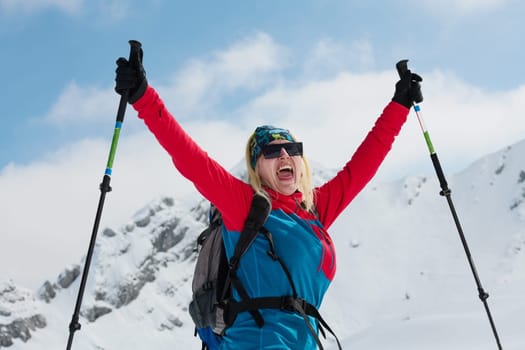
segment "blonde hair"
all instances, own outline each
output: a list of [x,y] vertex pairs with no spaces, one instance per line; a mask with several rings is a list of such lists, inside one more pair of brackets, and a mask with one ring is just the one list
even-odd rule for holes
[[[314,206],[314,191],[312,183],[312,178],[310,166],[307,158],[303,155],[301,159],[303,163],[303,173],[299,181],[298,187],[298,191],[302,193],[303,205],[305,210],[310,211],[315,211]],[[271,199],[263,187],[261,178],[257,171],[258,167],[257,159],[255,169],[251,165],[251,145],[253,144],[255,137],[255,133],[250,136],[246,145],[245,156],[248,175],[248,183],[251,185],[255,192],[265,197],[271,202]],[[295,137],[292,134],[292,138],[296,141]]]

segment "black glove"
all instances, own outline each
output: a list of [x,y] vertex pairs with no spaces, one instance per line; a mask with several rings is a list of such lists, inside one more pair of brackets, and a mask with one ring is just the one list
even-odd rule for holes
[[400,80],[396,83],[394,96],[393,96],[392,100],[401,104],[408,108],[412,107],[413,103],[419,103],[423,101],[420,83],[423,79],[417,74],[413,73],[408,69],[402,76]]
[[142,47],[140,50],[132,51],[129,61],[123,57],[118,58],[116,62],[117,65],[115,82],[116,80],[115,91],[122,96],[126,91],[129,91],[128,96],[128,102],[131,104],[135,103],[144,93],[148,84],[147,81],[145,72],[142,64],[143,54]]

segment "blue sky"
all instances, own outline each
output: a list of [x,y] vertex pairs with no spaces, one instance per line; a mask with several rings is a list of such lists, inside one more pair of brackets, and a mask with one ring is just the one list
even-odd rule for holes
[[[0,235],[2,253],[0,278],[7,274],[26,284],[35,284],[67,263],[77,262],[87,246],[98,195],[98,184],[104,172],[119,97],[113,92],[115,59],[129,54],[128,39],[141,40],[144,48],[144,63],[149,82],[158,89],[170,109],[199,143],[229,169],[242,159],[244,143],[256,124],[272,123],[290,128],[302,140],[311,159],[331,168],[342,166],[392,96],[396,77],[394,66],[399,59],[408,58],[412,69],[423,76],[423,114],[446,172],[453,175],[484,155],[522,140],[525,136],[523,113],[525,101],[525,50],[523,46],[525,3],[515,0],[466,0],[330,1],[326,0],[278,1],[227,1],[37,0],[0,0],[0,36],[2,44],[0,63],[4,83],[0,85],[4,124],[0,131],[0,211],[7,219]],[[182,198],[193,189],[173,170],[169,159],[147,132],[132,109],[128,108],[114,166],[113,187],[104,214],[103,225],[120,225],[145,203],[161,194]],[[413,113],[376,180],[389,181],[408,175],[434,173]],[[50,243],[60,241],[61,247],[38,277],[24,272]],[[5,264],[16,256],[18,269]],[[14,250],[29,240],[33,244]]]
[[[348,47],[361,43],[362,49],[347,60],[324,68],[328,74],[341,69],[359,72],[390,69],[399,58],[408,57],[422,71],[441,69],[453,72],[457,77],[482,89],[492,91],[514,88],[523,82],[522,66],[525,56],[520,40],[525,28],[521,23],[524,5],[517,1],[494,0],[472,1],[388,1],[378,2],[356,1],[222,1],[220,6],[206,1],[187,2],[175,1],[84,1],[80,0],[18,1],[1,0],[0,5],[1,16],[0,33],[3,45],[1,61],[6,82],[1,90],[6,126],[1,129],[0,168],[11,162],[28,163],[80,137],[99,136],[102,125],[59,125],[42,121],[69,83],[74,82],[81,87],[106,88],[112,84],[115,57],[127,54],[126,40],[136,38],[145,44],[147,74],[157,81],[162,81],[167,74],[172,74],[188,60],[206,56],[262,31],[291,51],[296,61],[309,54],[316,43],[324,40]],[[287,77],[296,77],[302,63],[292,61],[284,73]],[[236,104],[235,94],[226,98]]]

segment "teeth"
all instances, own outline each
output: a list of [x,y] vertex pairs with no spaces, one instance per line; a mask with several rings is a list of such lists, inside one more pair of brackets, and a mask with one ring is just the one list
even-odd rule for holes
[[287,170],[292,171],[292,167],[289,165],[285,165],[281,166],[278,170],[278,172],[285,170]]

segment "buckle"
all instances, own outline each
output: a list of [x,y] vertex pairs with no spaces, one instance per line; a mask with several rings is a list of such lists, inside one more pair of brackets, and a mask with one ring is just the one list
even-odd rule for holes
[[284,310],[293,312],[297,312],[304,313],[306,309],[308,304],[305,299],[293,297],[291,296],[282,296],[280,299],[280,310]]
[[300,298],[296,298],[295,301],[298,302],[302,310],[300,311],[305,312],[308,304],[305,299]]

